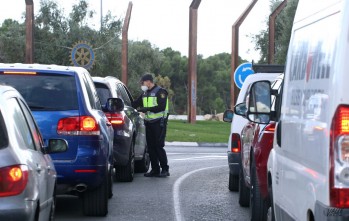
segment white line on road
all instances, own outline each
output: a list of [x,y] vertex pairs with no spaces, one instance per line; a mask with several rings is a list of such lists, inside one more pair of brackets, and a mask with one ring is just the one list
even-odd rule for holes
[[227,159],[227,156],[203,156],[201,157],[195,157],[185,158],[173,159],[171,160],[178,161],[194,160],[202,160],[217,159]]
[[192,171],[185,174],[178,178],[174,184],[173,189],[173,193],[174,209],[175,213],[176,221],[183,221],[186,219],[182,216],[181,212],[180,199],[179,192],[180,194],[179,188],[180,190],[180,186],[184,180],[195,173],[205,170],[213,169],[223,167],[227,167],[227,165],[223,165],[219,166],[216,166],[203,168],[195,170]]

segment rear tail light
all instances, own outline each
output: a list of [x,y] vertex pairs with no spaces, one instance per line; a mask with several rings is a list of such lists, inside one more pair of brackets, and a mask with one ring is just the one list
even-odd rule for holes
[[264,131],[273,132],[275,132],[275,123],[270,123],[272,124],[268,124],[264,129]]
[[236,133],[233,133],[231,136],[231,152],[238,153],[241,151],[241,144],[240,135]]
[[28,181],[28,170],[27,166],[21,165],[13,165],[15,166],[3,167],[5,168],[0,168],[0,197],[4,197],[17,195],[21,193],[22,193],[26,186]]
[[109,121],[112,125],[123,125],[124,123],[124,116],[123,118],[122,114],[118,113],[105,113],[105,114]]
[[338,107],[336,112],[332,121],[331,131],[331,135],[330,164],[331,162],[330,171],[330,207],[344,208],[349,207],[349,106],[342,106],[344,105]]
[[57,133],[61,135],[100,135],[100,130],[98,125],[96,121],[93,117],[89,116],[81,116],[77,117],[71,117],[60,119],[57,126]]

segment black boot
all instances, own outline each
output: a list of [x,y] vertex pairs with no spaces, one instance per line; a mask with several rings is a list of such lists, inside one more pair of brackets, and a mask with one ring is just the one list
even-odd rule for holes
[[165,177],[170,176],[169,169],[162,169],[160,175],[159,173],[159,177]]
[[160,172],[157,172],[152,170],[149,172],[144,174],[145,177],[156,177],[160,176]]

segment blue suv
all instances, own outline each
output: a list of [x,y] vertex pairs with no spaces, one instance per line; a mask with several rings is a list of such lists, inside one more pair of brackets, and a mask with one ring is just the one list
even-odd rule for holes
[[89,72],[82,68],[74,67],[66,67],[54,65],[22,64],[0,64],[0,83],[12,86],[18,90],[24,98],[31,110],[46,143],[50,139],[65,139],[68,143],[68,150],[63,153],[51,154],[57,173],[57,194],[73,194],[83,197],[83,211],[85,215],[98,216],[105,216],[108,211],[108,200],[112,195],[112,175],[113,161],[112,152],[114,135],[112,126],[102,110],[101,104]]

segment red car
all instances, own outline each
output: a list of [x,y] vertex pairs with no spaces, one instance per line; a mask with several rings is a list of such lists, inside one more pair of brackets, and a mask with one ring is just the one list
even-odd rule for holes
[[[270,151],[273,147],[273,143],[275,126],[275,121],[268,124],[260,124],[252,122],[248,122],[244,127],[241,133],[241,170],[239,190],[239,204],[244,207],[251,206],[251,220],[256,221],[267,220],[267,210],[270,204],[269,199],[267,181],[267,163]],[[279,75],[272,85],[272,88],[278,92],[283,79],[283,75]],[[245,105],[243,102],[238,105]],[[275,104],[275,95],[273,99]]]

